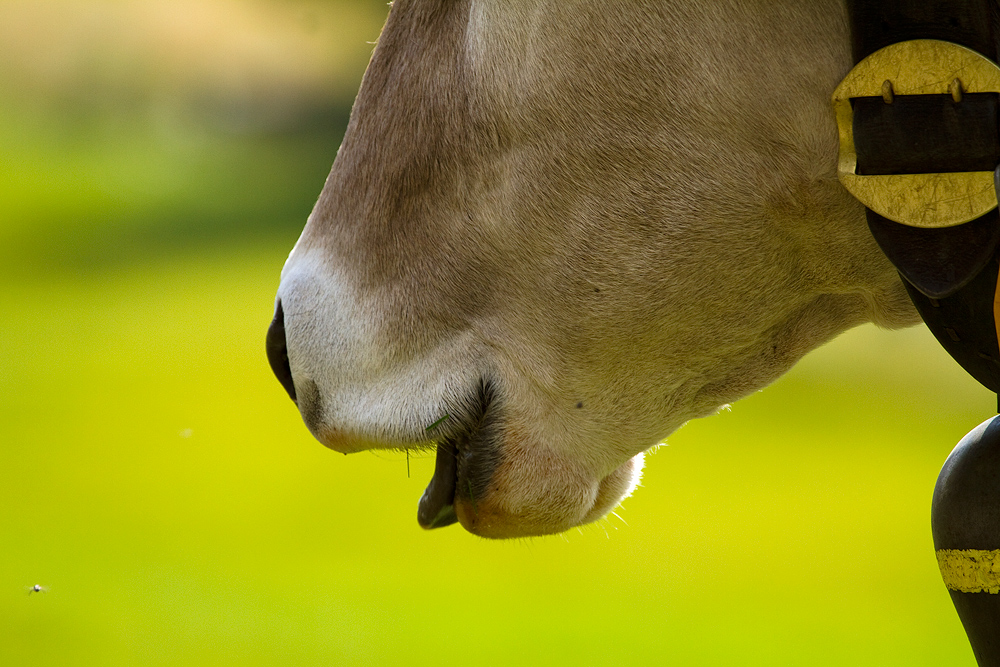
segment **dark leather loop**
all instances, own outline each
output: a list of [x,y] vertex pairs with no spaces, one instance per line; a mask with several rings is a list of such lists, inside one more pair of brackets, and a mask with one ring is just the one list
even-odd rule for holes
[[961,366],[980,383],[995,393],[1000,393],[1000,354],[994,322],[993,307],[998,271],[1000,267],[1000,256],[995,252],[986,266],[964,287],[948,297],[940,299],[932,299],[921,293],[909,282],[904,283],[914,304],[936,339]]
[[880,247],[908,283],[929,298],[940,299],[950,296],[965,287],[987,264],[994,255],[1000,242],[1000,222],[996,208],[978,219],[953,228],[935,229],[921,229],[895,223],[868,209],[867,216],[870,231]]

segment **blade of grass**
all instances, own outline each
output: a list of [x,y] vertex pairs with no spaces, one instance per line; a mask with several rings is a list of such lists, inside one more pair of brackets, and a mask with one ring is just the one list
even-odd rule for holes
[[437,420],[425,429],[426,432],[430,432],[445,421],[450,418],[450,414],[445,414],[444,416]]

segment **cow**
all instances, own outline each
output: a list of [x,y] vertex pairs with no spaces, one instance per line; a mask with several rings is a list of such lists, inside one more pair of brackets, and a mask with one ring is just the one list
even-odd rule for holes
[[395,0],[374,51],[331,172],[282,273],[267,346],[272,365],[315,438],[336,451],[437,448],[436,471],[418,507],[419,524],[431,528],[458,522],[474,535],[503,538],[555,533],[602,518],[635,489],[646,451],[689,420],[708,415],[776,380],[807,352],[862,322],[895,329],[920,322],[899,276],[868,233],[863,209],[837,179],[838,135],[829,97],[853,63],[844,0]]

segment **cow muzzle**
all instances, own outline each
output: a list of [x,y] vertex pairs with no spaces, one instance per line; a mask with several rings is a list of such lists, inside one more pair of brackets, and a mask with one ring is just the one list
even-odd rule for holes
[[[481,355],[457,346],[441,358],[423,359],[402,367],[381,355],[386,351],[361,329],[360,333],[344,323],[351,321],[341,312],[351,309],[334,299],[321,299],[328,309],[321,312],[303,307],[304,300],[296,295],[294,275],[285,279],[266,338],[266,351],[272,371],[297,406],[307,427],[322,444],[342,454],[372,449],[420,449],[436,445],[437,457],[435,472],[418,504],[417,523],[428,529],[459,523],[469,532],[487,538],[505,538],[553,534],[603,518],[636,487],[642,465],[642,455],[623,460],[584,454],[603,451],[601,447],[565,437],[564,428],[554,433],[535,417],[529,398],[516,394]],[[309,323],[320,317],[335,323],[327,337],[317,344],[315,328]],[[335,369],[331,360],[336,358],[346,362]]]

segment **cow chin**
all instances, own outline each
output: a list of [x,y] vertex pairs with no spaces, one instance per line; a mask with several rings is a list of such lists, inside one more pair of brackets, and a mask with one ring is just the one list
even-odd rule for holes
[[516,448],[512,451],[505,451],[502,463],[497,466],[487,490],[481,497],[475,498],[463,491],[460,479],[454,501],[454,510],[458,520],[467,531],[485,538],[512,538],[553,534],[601,519],[610,513],[622,500],[630,495],[639,483],[643,464],[643,454],[636,455],[602,478],[586,473],[574,461],[549,452]]

